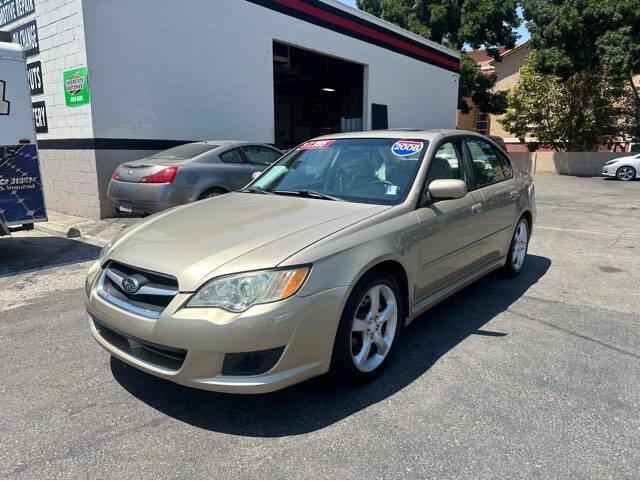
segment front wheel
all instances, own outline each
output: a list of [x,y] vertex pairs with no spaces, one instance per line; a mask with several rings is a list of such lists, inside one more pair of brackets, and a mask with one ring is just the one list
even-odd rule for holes
[[528,248],[530,227],[527,219],[523,216],[519,220],[511,242],[504,270],[509,275],[518,275],[523,269],[526,259]]
[[372,380],[380,374],[388,362],[395,348],[404,320],[404,311],[400,288],[395,278],[383,272],[376,272],[365,277],[356,286],[346,304],[335,339],[330,372],[331,377],[350,383]]
[[616,176],[618,180],[625,181],[630,181],[636,178],[636,172],[634,168],[630,166],[621,166],[616,172]]

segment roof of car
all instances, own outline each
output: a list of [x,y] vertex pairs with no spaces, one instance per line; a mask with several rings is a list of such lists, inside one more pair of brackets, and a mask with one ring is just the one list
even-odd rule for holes
[[457,135],[471,135],[478,136],[477,132],[453,129],[414,129],[407,128],[403,129],[392,129],[357,132],[331,134],[316,138],[317,140],[332,139],[367,138],[394,138],[419,139],[433,141],[443,137]]

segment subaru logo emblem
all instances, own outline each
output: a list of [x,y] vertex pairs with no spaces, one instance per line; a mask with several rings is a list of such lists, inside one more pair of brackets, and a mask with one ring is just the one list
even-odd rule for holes
[[129,277],[122,280],[122,287],[124,291],[130,294],[134,294],[135,293],[139,290],[140,286],[140,282],[136,279],[132,277]]

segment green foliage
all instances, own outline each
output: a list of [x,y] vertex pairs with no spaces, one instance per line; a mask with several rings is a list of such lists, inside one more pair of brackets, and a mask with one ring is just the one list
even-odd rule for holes
[[[517,13],[517,0],[358,0],[358,8],[427,38],[460,51],[466,44],[474,49],[482,47],[488,48],[494,57],[498,59],[498,47],[514,48],[517,38],[515,30],[520,23]],[[495,93],[491,90],[495,84],[495,77],[485,77],[474,62],[463,54],[461,61],[461,74],[458,107],[464,112],[469,112],[469,107],[464,98],[470,98],[484,111],[490,113],[501,113],[507,104],[503,93]]]
[[609,79],[609,72],[605,70],[584,70],[566,78],[539,72],[537,68],[540,61],[537,52],[530,54],[527,61],[520,71],[520,81],[508,94],[508,110],[500,121],[505,129],[523,141],[527,138],[533,137],[538,141],[529,147],[533,150],[539,145],[559,151],[593,151],[597,146],[613,143],[617,137],[631,129],[633,124],[633,109],[630,96],[624,86],[611,83]]
[[470,107],[466,99],[471,98],[474,104],[480,107],[483,112],[494,114],[501,114],[506,110],[507,104],[506,92],[495,92],[492,90],[496,82],[496,78],[495,74],[488,75],[481,72],[474,60],[462,52],[461,59],[461,77],[459,91],[458,108],[465,114],[470,111]]
[[532,47],[537,52],[535,68],[540,73],[555,75],[564,81],[574,78],[577,73],[598,71],[607,75],[607,80],[613,88],[624,88],[634,103],[635,126],[634,137],[640,139],[640,96],[632,80],[633,76],[640,73],[640,0],[522,0],[523,11],[531,37]]

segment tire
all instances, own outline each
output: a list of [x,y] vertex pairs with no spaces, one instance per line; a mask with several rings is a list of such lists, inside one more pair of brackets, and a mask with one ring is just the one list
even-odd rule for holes
[[636,170],[630,166],[623,166],[618,168],[616,172],[616,178],[621,181],[631,181],[635,179],[637,174]]
[[218,188],[211,188],[202,193],[200,197],[199,196],[199,200],[202,200],[212,198],[227,193],[224,189]]
[[510,276],[516,276],[520,274],[524,267],[526,260],[530,235],[531,232],[529,222],[525,216],[522,216],[518,222],[511,241],[507,258],[503,271],[506,274]]
[[[392,275],[379,271],[368,274],[359,281],[350,296],[344,309],[336,335],[329,374],[333,379],[349,384],[361,383],[375,379],[384,369],[393,355],[405,320],[404,303],[398,282]],[[371,294],[378,291],[378,313],[372,315]],[[385,355],[380,359],[381,346],[386,346]],[[384,320],[376,317],[389,309]],[[369,345],[369,351],[365,353],[365,343]],[[356,314],[359,320],[356,324]],[[394,301],[395,307],[390,306]],[[357,363],[358,358],[361,362]]]

